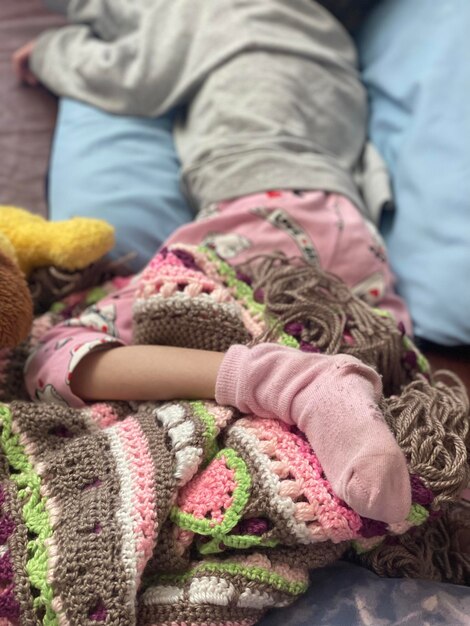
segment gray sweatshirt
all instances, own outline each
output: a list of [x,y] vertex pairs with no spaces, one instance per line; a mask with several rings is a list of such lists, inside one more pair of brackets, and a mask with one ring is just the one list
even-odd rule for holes
[[44,33],[39,39],[31,60],[33,72],[56,94],[79,99],[113,113],[156,117],[179,105],[180,112],[174,134],[182,163],[183,181],[188,198],[199,208],[213,202],[271,189],[318,189],[344,194],[364,211],[363,201],[353,177],[360,164],[365,142],[367,109],[366,96],[357,71],[355,48],[348,34],[326,10],[312,0],[45,0],[49,6],[66,14],[69,24],[57,30]]

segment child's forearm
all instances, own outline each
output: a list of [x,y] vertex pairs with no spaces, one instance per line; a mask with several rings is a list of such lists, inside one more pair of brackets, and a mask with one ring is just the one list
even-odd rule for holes
[[71,387],[74,394],[86,401],[123,400],[146,401],[151,400],[192,399],[214,399],[217,374],[224,355],[216,352],[161,346],[131,345],[102,351],[92,352],[81,361],[72,374]]

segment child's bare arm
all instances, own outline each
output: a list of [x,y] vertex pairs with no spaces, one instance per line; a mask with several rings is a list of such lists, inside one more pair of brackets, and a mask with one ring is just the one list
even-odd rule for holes
[[184,398],[191,399],[214,399],[217,374],[224,355],[216,352],[162,346],[130,345],[91,353],[81,360],[73,372],[71,383],[71,388],[74,394],[86,401],[111,400],[167,400]]
[[233,345],[226,354],[181,348],[147,345],[126,346],[90,353],[82,359],[72,373],[71,384],[73,393],[85,400],[142,400],[215,399],[222,404],[234,406],[244,413],[268,417],[276,417],[289,424],[295,424],[305,433],[336,493],[362,515],[391,523],[403,521],[410,511],[411,493],[406,460],[388,427],[378,407],[382,389],[380,377],[375,371],[350,356],[311,354],[273,344],[261,344],[251,348]]
[[32,40],[14,52],[12,60],[13,69],[19,82],[24,83],[30,86],[36,86],[40,83],[30,68],[30,58],[35,44],[35,40]]

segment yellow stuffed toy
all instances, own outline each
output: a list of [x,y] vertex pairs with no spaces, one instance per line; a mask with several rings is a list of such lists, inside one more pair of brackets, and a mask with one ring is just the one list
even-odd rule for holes
[[83,269],[96,261],[112,249],[114,245],[114,228],[103,220],[77,217],[63,222],[50,222],[42,217],[20,208],[8,206],[0,206],[0,232],[7,237],[16,253],[19,267],[28,277],[33,270],[40,267],[53,266],[72,271]]
[[[0,224],[1,248],[9,259],[15,259],[16,271],[27,279],[36,314],[44,312],[56,301],[77,290],[84,289],[99,283],[113,275],[116,263],[112,264],[101,258],[114,247],[114,228],[103,220],[79,217],[60,222],[52,222],[21,208],[0,205]],[[0,324],[5,316],[6,304],[6,289],[4,284],[0,293]],[[15,306],[14,292],[11,293],[12,301],[8,306]]]

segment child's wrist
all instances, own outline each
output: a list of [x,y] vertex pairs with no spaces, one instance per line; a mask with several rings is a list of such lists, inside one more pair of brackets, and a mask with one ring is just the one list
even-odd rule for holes
[[232,345],[224,355],[223,359],[219,368],[217,375],[215,391],[215,398],[218,403],[222,405],[235,406],[237,409],[237,394],[239,374],[245,356],[249,348],[242,345]]

